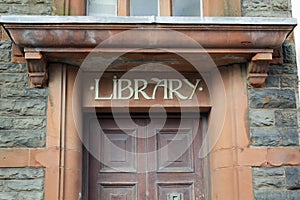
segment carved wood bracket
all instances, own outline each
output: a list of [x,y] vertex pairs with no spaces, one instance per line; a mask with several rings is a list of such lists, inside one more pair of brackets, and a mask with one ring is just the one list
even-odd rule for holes
[[48,76],[47,68],[47,64],[46,60],[40,52],[26,52],[25,55],[25,59],[27,60],[28,66],[28,74],[30,82],[30,87],[33,88],[38,88],[45,87],[47,86]]
[[264,84],[266,79],[268,75],[268,71],[269,65],[272,59],[272,53],[259,53],[254,56],[249,64],[248,75],[248,86],[251,87],[259,88],[264,87]]

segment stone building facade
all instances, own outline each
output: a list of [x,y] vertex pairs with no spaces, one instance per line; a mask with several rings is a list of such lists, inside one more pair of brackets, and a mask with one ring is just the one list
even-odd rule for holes
[[[269,76],[266,81],[265,89],[251,89],[248,91],[250,105],[249,108],[249,122],[251,138],[251,145],[254,147],[290,147],[299,148],[299,136],[298,107],[299,105],[297,88],[298,90],[297,66],[294,42],[292,36],[282,45],[282,63],[277,63],[270,66],[269,71]],[[253,168],[253,178],[255,195],[255,199],[299,199],[299,180],[298,180],[300,168],[291,166],[279,167],[257,167]],[[267,1],[260,1],[244,0],[242,4],[243,16],[268,17],[292,17],[290,0],[284,1],[279,1],[275,0]],[[270,97],[270,101],[266,101],[266,97]]]
[[[270,163],[266,160],[251,166],[252,172],[252,188],[254,199],[263,200],[300,199],[300,185],[299,114],[298,86],[297,67],[293,35],[290,35],[279,50],[278,48],[273,55],[273,59],[269,67],[269,75],[266,80],[264,88],[248,88],[248,106],[247,129],[249,133],[250,147],[254,149],[266,149],[268,155],[273,154],[280,157],[281,152],[291,152],[290,154],[282,153],[291,156],[286,158],[286,162],[282,163],[282,158],[277,163],[275,158]],[[30,157],[38,154],[39,150],[46,147],[47,130],[47,114],[49,110],[49,88],[30,88],[26,61],[17,46],[13,44],[4,28],[1,28],[0,37],[0,148],[0,200],[40,200],[44,199],[49,200],[45,196],[45,188],[50,186],[45,184],[45,168],[36,161],[32,161]],[[0,15],[76,15],[78,5],[74,7],[74,11],[65,11],[60,0],[0,0]],[[287,18],[291,17],[291,0],[241,0],[238,6],[240,10],[239,14],[227,10],[220,12],[227,16],[256,17],[280,17]],[[216,197],[212,195],[211,199],[228,199],[222,196]],[[41,156],[53,158],[46,153]],[[11,150],[17,153],[20,149],[20,153],[10,154]]]
[[[6,33],[1,28],[0,57],[1,97],[0,142],[1,149],[7,150],[14,148],[42,148],[45,146],[46,126],[47,98],[47,89],[30,89],[27,74],[27,67],[25,62],[14,61],[12,58],[12,43]],[[43,168],[21,167],[14,168],[4,167],[0,169],[0,191],[0,199],[6,200],[19,199],[44,199],[44,178],[45,174]],[[51,1],[20,1],[0,1],[0,9],[1,15],[19,14],[24,15],[51,15],[52,12]],[[19,158],[7,158],[2,153],[2,159],[5,160],[9,159],[11,163],[18,163]]]

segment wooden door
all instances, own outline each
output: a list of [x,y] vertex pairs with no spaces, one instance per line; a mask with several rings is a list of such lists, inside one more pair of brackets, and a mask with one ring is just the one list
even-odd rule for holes
[[[190,118],[182,119],[175,117],[168,118],[165,122],[158,117],[150,120],[147,118],[135,118],[133,123],[129,120],[125,118],[115,120],[111,118],[101,118],[97,120],[91,120],[90,125],[90,143],[94,148],[98,155],[89,156],[88,191],[88,199],[93,200],[204,200],[203,164],[197,155],[201,144],[201,120]],[[99,123],[101,127],[99,131]]]

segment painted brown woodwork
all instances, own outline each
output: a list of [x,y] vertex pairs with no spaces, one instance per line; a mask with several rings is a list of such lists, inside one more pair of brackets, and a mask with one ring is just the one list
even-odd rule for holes
[[84,16],[86,13],[86,1],[78,0],[53,0],[52,3],[54,9],[52,11],[54,15],[64,15],[69,16],[67,15],[74,16]]
[[[89,155],[89,186],[88,199],[92,200],[97,199],[129,199],[142,200],[146,199],[157,200],[168,200],[172,194],[175,198],[177,194],[185,199],[204,199],[204,190],[203,165],[202,161],[198,158],[197,153],[201,145],[201,139],[202,127],[198,120],[191,118],[172,118],[168,118],[163,128],[160,127],[161,123],[161,118],[151,118],[151,122],[146,118],[135,118],[132,125],[128,122],[128,118],[118,119],[125,121],[122,124],[122,132],[118,127],[115,121],[111,118],[100,118],[99,121],[95,119],[89,120],[90,142],[90,147],[97,149],[98,155]],[[97,126],[98,122],[103,130],[98,133]],[[184,125],[179,127],[179,123]]]
[[203,16],[241,16],[241,0],[202,0],[203,8]]
[[130,16],[130,0],[118,0],[118,16]]
[[160,0],[160,16],[172,16],[172,0]]

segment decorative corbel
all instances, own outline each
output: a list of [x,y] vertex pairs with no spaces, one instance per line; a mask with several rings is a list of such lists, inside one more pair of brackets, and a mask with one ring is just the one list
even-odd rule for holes
[[30,81],[30,87],[33,88],[42,88],[47,86],[48,76],[47,67],[47,63],[45,59],[41,53],[39,52],[26,52],[25,55],[25,59],[27,60],[28,66],[28,74]]
[[269,65],[272,60],[272,53],[257,53],[252,59],[249,65],[248,76],[248,83],[249,87],[259,88],[264,87],[264,84],[266,79],[268,75],[268,71]]

